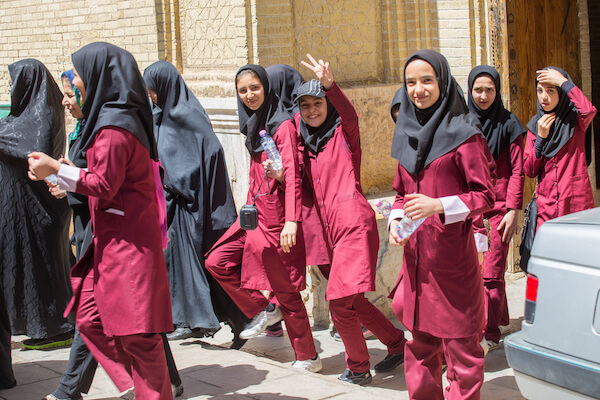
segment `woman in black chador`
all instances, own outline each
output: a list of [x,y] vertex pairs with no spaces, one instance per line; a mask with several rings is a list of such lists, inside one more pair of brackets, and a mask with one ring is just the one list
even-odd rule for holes
[[69,343],[72,326],[62,315],[71,297],[69,275],[72,259],[69,241],[69,229],[70,209],[66,199],[57,200],[49,192],[45,182],[32,182],[27,176],[27,154],[33,151],[41,151],[58,158],[64,154],[66,142],[62,94],[47,68],[38,60],[28,59],[11,64],[8,68],[13,85],[11,92],[11,113],[0,121],[0,258],[0,277],[3,287],[13,335],[26,335],[33,339],[23,343],[34,349]]
[[165,170],[164,181],[167,209],[169,244],[165,253],[170,286],[173,320],[176,330],[169,338],[178,339],[189,337],[211,336],[220,329],[219,320],[230,324],[235,335],[232,347],[239,348],[245,341],[239,339],[238,334],[249,321],[204,267],[204,255],[235,221],[237,216],[226,167],[223,149],[213,130],[207,113],[189,88],[176,68],[167,61],[158,61],[144,70],[144,79],[154,106],[155,133],[160,161]]

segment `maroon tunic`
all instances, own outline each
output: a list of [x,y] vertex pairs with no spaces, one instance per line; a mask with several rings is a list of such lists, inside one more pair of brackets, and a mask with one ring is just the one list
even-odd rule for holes
[[430,163],[419,175],[411,175],[399,164],[393,187],[398,193],[392,209],[402,209],[405,202],[404,193],[420,193],[433,198],[450,197],[464,208],[462,218],[452,217],[458,221],[446,225],[449,215],[438,214],[426,219],[419,229],[413,234],[404,248],[404,261],[395,296],[400,298],[402,309],[399,316],[403,324],[410,330],[425,332],[440,338],[461,338],[480,333],[484,325],[484,307],[483,284],[473,234],[471,218],[491,209],[494,203],[494,193],[486,156],[479,136],[472,136],[461,145]]
[[[306,177],[311,180],[314,196],[314,205],[322,221],[325,237],[331,256],[331,268],[326,295],[327,300],[337,299],[360,293],[375,290],[375,277],[379,240],[374,211],[363,194],[360,182],[361,153],[358,118],[355,108],[335,83],[326,93],[328,98],[339,114],[341,122],[331,138],[317,155],[304,149],[304,163],[306,170]],[[310,231],[321,227],[304,228]]]
[[[267,195],[257,197],[255,204],[259,215],[258,229],[246,231],[241,270],[241,287],[248,289],[266,290],[278,292],[296,292],[304,289],[306,285],[305,249],[301,223],[298,224],[297,242],[286,255],[282,250],[280,244],[280,234],[286,221],[302,221],[301,212],[301,183],[298,160],[295,126],[292,120],[287,120],[280,125],[274,134],[273,139],[282,157],[285,179],[283,185],[273,179],[269,179],[270,188]],[[267,193],[267,183],[264,179],[265,171],[262,162],[267,159],[266,152],[251,157],[247,203],[253,205],[255,195]],[[239,217],[235,224],[223,235],[206,255],[207,259],[212,251],[231,238],[240,230]]]
[[538,216],[537,229],[546,221],[564,215],[594,207],[594,200],[586,164],[585,141],[586,130],[596,114],[596,109],[576,85],[568,94],[571,101],[577,109],[577,122],[572,136],[553,158],[542,157],[538,159],[535,154],[535,134],[528,132],[524,158],[524,168],[526,175],[533,178],[539,175],[538,179],[537,196]]
[[108,127],[100,130],[96,135],[93,143],[86,151],[88,170],[80,169],[75,191],[88,196],[94,240],[85,256],[72,269],[72,279],[74,297],[67,311],[77,306],[82,280],[90,269],[94,268],[94,296],[106,336],[123,336],[144,333],[166,332],[172,330],[170,297],[155,195],[156,188],[151,161],[148,151],[135,136],[122,128]]

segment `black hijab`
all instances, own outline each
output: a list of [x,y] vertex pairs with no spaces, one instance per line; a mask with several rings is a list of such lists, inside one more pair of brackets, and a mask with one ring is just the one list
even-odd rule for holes
[[[339,126],[341,122],[337,111],[326,96],[323,96],[327,103],[327,116],[324,122],[318,127],[310,127],[301,117],[300,126],[301,140],[303,145],[314,154],[318,154],[328,142],[335,132],[335,129]],[[319,87],[322,92],[323,90],[320,81],[314,79],[302,85],[308,85],[314,87]],[[299,106],[301,97],[296,99]]]
[[273,91],[278,95],[280,102],[282,102],[289,113],[293,116],[299,111],[298,106],[294,101],[294,95],[297,89],[304,81],[304,79],[298,71],[289,65],[281,64],[276,64],[265,68]]
[[280,125],[285,121],[293,118],[286,109],[283,103],[279,101],[278,97],[271,87],[269,79],[266,70],[262,67],[258,65],[249,64],[240,68],[236,74],[236,85],[238,75],[244,70],[253,70],[258,76],[264,90],[264,101],[258,110],[254,111],[245,106],[238,93],[237,97],[240,132],[246,135],[246,146],[251,155],[255,155],[260,154],[263,150],[260,140],[259,131],[265,129],[269,135],[273,136]]
[[[526,129],[521,123],[516,116],[507,110],[504,106],[500,91],[500,76],[496,69],[487,65],[481,65],[474,68],[470,73],[468,79],[468,106],[471,113],[478,118],[482,126],[483,135],[487,142],[493,157],[496,161],[501,153],[522,134],[526,133]],[[480,109],[473,97],[472,93],[475,80],[479,77],[484,74],[489,76],[494,82],[496,92],[496,96],[493,102],[489,108],[485,110]]]
[[97,42],[86,45],[72,55],[73,65],[84,83],[85,91],[84,103],[81,108],[86,124],[81,134],[80,148],[83,153],[91,144],[97,132],[103,127],[112,126],[123,128],[133,134],[149,152],[152,159],[158,161],[158,155],[154,138],[152,113],[145,85],[135,60],[131,54],[125,50],[111,44],[102,42]]
[[201,185],[205,182],[204,171],[210,167],[203,164],[216,152],[222,151],[221,145],[213,130],[209,117],[200,103],[183,79],[177,68],[167,61],[158,61],[146,68],[143,76],[146,86],[157,94],[157,103],[153,110],[156,140],[161,163],[165,169],[165,178],[164,183],[170,191],[178,193],[189,200],[193,199],[196,190],[201,190]]
[[[527,124],[527,128],[536,135],[536,140],[543,140],[541,154],[546,157],[550,158],[557,154],[560,149],[564,146],[573,135],[577,120],[577,110],[575,106],[561,87],[557,87],[559,98],[557,106],[551,111],[545,112],[537,99],[537,112]],[[545,139],[539,137],[537,133],[538,129],[537,122],[546,113],[556,113],[556,119],[551,128],[548,137]],[[572,83],[572,80],[567,72],[560,68],[552,66],[549,66],[542,69],[553,69],[558,71]],[[586,155],[589,153],[586,144]],[[589,127],[586,136],[589,135]],[[536,78],[536,89],[538,83]]]
[[414,104],[408,95],[406,88],[406,79],[404,75],[404,84],[402,88],[401,102],[392,145],[392,156],[410,173],[414,175],[419,173],[434,160],[454,149],[472,136],[481,134],[481,127],[476,118],[469,114],[463,96],[459,91],[459,87],[452,75],[447,61],[443,55],[431,50],[420,50],[411,55],[406,62],[404,69],[411,62],[417,59],[423,60],[430,64],[435,71],[440,91],[440,97],[434,105],[424,110],[419,110]]
[[4,155],[23,160],[27,160],[27,153],[34,151],[43,152],[57,159],[64,154],[66,144],[65,132],[64,109],[62,105],[62,93],[48,70],[40,61],[32,59],[26,59],[13,63],[8,66],[10,77],[13,83],[11,91],[11,110],[9,115],[0,120],[0,152]]
[[394,115],[394,107],[397,106],[399,107],[401,103],[402,89],[403,88],[399,88],[396,92],[393,97],[390,109],[391,116],[394,121],[394,123],[396,122],[396,118]]

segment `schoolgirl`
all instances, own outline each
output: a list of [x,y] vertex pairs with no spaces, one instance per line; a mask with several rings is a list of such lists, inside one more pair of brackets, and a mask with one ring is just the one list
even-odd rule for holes
[[[239,336],[247,339],[263,332],[266,327],[284,319],[296,358],[293,367],[313,372],[319,371],[322,367],[315,349],[308,316],[299,292],[305,288],[305,253],[301,223],[301,185],[294,122],[272,89],[265,69],[257,65],[246,65],[238,70],[235,80],[238,98],[238,110],[240,121],[240,130],[246,137],[246,144],[250,157],[248,204],[255,204],[258,211],[258,227],[254,230],[242,231],[238,220],[213,247],[206,256],[206,267],[246,315],[255,318]],[[281,183],[266,177],[262,162],[268,159],[260,143],[259,131],[263,128],[271,135],[282,157],[285,180]],[[270,304],[259,290],[270,290],[276,299],[276,305]]]
[[320,219],[317,226],[307,226],[305,220],[305,231],[323,231],[330,262],[319,267],[328,281],[326,294],[333,322],[345,346],[347,369],[338,379],[363,386],[371,382],[369,356],[361,325],[365,326],[387,346],[389,354],[384,361],[375,366],[375,370],[381,372],[390,370],[402,363],[405,339],[402,331],[398,329],[375,307],[364,296],[365,292],[375,290],[375,278],[379,241],[374,212],[363,194],[360,182],[361,150],[357,115],[351,103],[334,81],[329,64],[322,61],[317,62],[308,54],[311,64],[301,63],[314,72],[319,80],[311,80],[298,87],[296,95],[301,117],[298,126],[299,134],[303,149],[303,161],[306,179],[313,195],[313,205]]
[[524,170],[528,177],[537,178],[537,204],[538,208],[537,229],[546,221],[560,216],[594,207],[594,200],[586,164],[586,135],[597,110],[573,82],[567,72],[557,67],[547,67],[536,72],[537,112],[527,124],[528,132],[524,157]]
[[508,307],[506,298],[504,277],[509,244],[518,227],[519,212],[522,206],[524,180],[522,142],[526,130],[514,114],[504,108],[500,91],[500,76],[492,66],[482,65],[474,68],[470,73],[468,79],[468,106],[471,113],[478,118],[482,126],[482,132],[496,164],[496,174],[495,187],[496,201],[493,210],[484,214],[490,224],[490,249],[485,258],[483,272],[487,320],[484,336],[490,350],[497,348],[501,335],[499,325],[509,325]]
[[[479,122],[467,113],[467,108],[445,57],[433,50],[420,50],[409,57],[404,67],[404,82],[391,153],[399,162],[394,184],[397,194],[390,218],[390,244],[404,246],[404,261],[399,281],[393,293],[393,308],[400,321],[411,331],[413,338],[405,346],[405,374],[410,399],[478,399],[483,379],[484,353],[480,343],[484,320],[484,300],[483,285],[473,233],[472,218],[492,208],[495,198]],[[414,219],[427,218],[409,238],[401,238],[397,232],[398,221],[407,212]],[[449,382],[445,395],[442,385],[442,368],[443,354],[448,365],[447,378]]]
[[88,169],[62,164],[42,153],[34,152],[29,155],[30,177],[35,180],[57,173],[60,188],[88,196],[94,239],[93,244],[72,270],[71,279],[75,295],[66,311],[75,310],[78,328],[88,348],[121,392],[134,386],[136,399],[172,399],[172,394],[160,332],[172,330],[169,294],[157,202],[159,186],[158,168],[152,163],[158,159],[153,134],[152,117],[145,86],[134,59],[130,53],[111,44],[98,42],[87,45],[72,55],[75,75],[73,82],[84,100],[82,110],[86,123],[80,138]]

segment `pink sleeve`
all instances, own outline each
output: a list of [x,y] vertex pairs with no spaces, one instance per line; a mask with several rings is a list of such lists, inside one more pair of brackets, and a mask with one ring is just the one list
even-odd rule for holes
[[522,147],[523,137],[521,134],[509,147],[510,156],[511,174],[508,183],[506,199],[506,207],[512,209],[522,209],[524,179],[523,162],[523,152]]
[[77,193],[95,197],[106,200],[112,199],[116,194],[124,181],[126,174],[127,162],[132,154],[133,146],[132,140],[136,140],[134,136],[123,130],[118,130],[111,128],[103,128],[96,135],[94,141],[87,151],[93,153],[93,157],[88,157],[88,170],[81,169],[76,188]]
[[477,137],[473,137],[465,142],[457,148],[455,158],[458,168],[463,171],[468,190],[466,192],[457,196],[468,209],[469,211],[467,218],[471,218],[484,212],[491,210],[494,206],[495,194],[492,181],[490,175],[488,162],[482,147],[478,141]]
[[360,139],[358,118],[358,114],[350,101],[345,95],[343,91],[334,82],[332,87],[326,92],[328,98],[339,115],[343,132],[353,154],[358,151],[360,153]]
[[285,221],[302,221],[301,212],[301,180],[298,157],[298,145],[295,127],[292,121],[290,120],[282,123],[278,128],[275,137],[276,144],[282,158],[285,177]]
[[524,156],[524,162],[523,166],[524,172],[528,177],[535,178],[539,173],[543,165],[544,157],[537,158],[535,152],[535,139],[536,135],[530,131],[528,131],[527,136],[525,147]]

